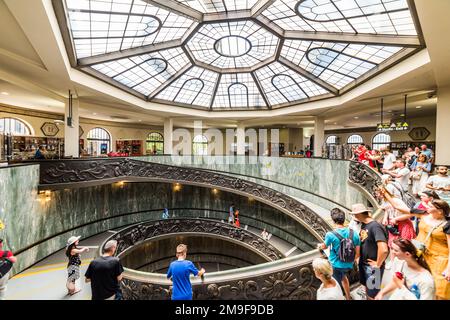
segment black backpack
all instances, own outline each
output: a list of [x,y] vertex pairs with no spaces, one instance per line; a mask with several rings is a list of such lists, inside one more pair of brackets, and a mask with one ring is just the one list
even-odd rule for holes
[[6,252],[8,251],[4,251],[2,257],[0,257],[0,280],[4,276],[9,272],[13,265],[13,263],[7,259],[6,258],[8,253]]
[[336,231],[331,232],[339,239],[340,243],[338,254],[339,259],[340,261],[349,263],[350,262],[354,262],[356,254],[356,250],[355,246],[353,242],[353,230],[349,228],[349,238],[345,238]]

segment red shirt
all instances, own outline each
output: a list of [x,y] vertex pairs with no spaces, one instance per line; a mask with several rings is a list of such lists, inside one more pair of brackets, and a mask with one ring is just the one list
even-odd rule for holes
[[[13,255],[11,251],[6,251],[6,257],[8,258],[12,256],[13,256]],[[3,257],[5,251],[1,250],[0,251],[0,257]]]

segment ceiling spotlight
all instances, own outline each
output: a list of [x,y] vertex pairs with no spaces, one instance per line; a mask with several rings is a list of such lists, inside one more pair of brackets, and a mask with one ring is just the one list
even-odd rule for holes
[[337,122],[334,122],[334,125],[337,125]]
[[423,107],[421,106],[416,106],[417,109],[421,109]]
[[137,121],[142,122],[142,120],[140,119]]
[[9,95],[9,93],[7,92],[1,92],[2,95]]
[[354,119],[359,119],[359,117],[355,116]]
[[97,115],[98,114],[94,112],[93,115]]

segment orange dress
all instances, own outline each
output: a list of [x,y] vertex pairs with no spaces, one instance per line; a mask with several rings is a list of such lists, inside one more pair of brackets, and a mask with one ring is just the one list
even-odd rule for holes
[[[436,296],[442,299],[450,300],[450,282],[445,279],[442,274],[447,269],[449,251],[447,241],[447,236],[443,230],[445,223],[444,223],[433,231],[427,242],[425,244],[427,248],[424,257],[431,270],[432,275],[435,280],[436,290]],[[429,232],[432,227],[424,221],[426,219],[421,219],[419,226],[419,233],[416,239],[419,241],[424,242]]]

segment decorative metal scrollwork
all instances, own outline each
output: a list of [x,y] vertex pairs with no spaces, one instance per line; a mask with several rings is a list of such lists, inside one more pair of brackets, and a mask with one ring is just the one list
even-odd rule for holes
[[362,163],[354,161],[351,161],[349,171],[349,180],[353,183],[359,186],[372,196],[374,200],[380,204],[380,200],[378,200],[377,192],[377,188],[382,184],[381,180],[381,176],[376,172],[366,165]]
[[241,228],[237,228],[229,224],[206,219],[171,219],[155,221],[150,221],[124,229],[113,235],[109,239],[117,240],[118,244],[116,255],[119,255],[129,248],[143,241],[151,239],[158,236],[176,233],[184,233],[191,232],[206,233],[229,238],[240,242],[251,247],[256,251],[262,254],[270,260],[277,260],[285,257],[282,253],[268,242],[264,240],[257,235]]
[[300,202],[291,197],[259,184],[238,178],[195,168],[179,167],[155,163],[145,162],[127,158],[119,159],[60,160],[40,162],[40,181],[41,187],[51,188],[52,185],[71,187],[74,183],[78,183],[125,178],[146,178],[150,181],[178,182],[189,184],[198,184],[213,188],[220,188],[252,197],[280,210],[288,213],[297,218],[319,238],[323,238],[330,227],[320,216]]
[[[257,274],[251,273],[236,279],[236,274],[240,274],[238,268],[228,281],[226,278],[206,280],[193,285],[193,298],[200,300],[234,300],[243,299],[247,300],[298,299],[315,299],[320,282],[314,275],[311,264],[311,258],[308,260],[300,260],[299,264],[295,264],[291,268],[287,268],[282,264],[275,268],[269,265],[266,270]],[[270,244],[257,236],[245,230],[239,229],[227,224],[206,219],[167,219],[169,220],[153,221],[147,222],[124,229],[115,234],[105,241],[115,238],[119,243],[117,255],[134,245],[152,237],[165,234],[169,231],[174,232],[191,232],[195,230],[238,239],[269,256],[278,259],[282,258],[282,254]],[[124,299],[131,300],[161,300],[170,299],[172,290],[170,283],[162,284],[153,283],[145,280],[145,274],[137,279],[130,276],[130,271],[125,270],[124,279],[121,285]]]

